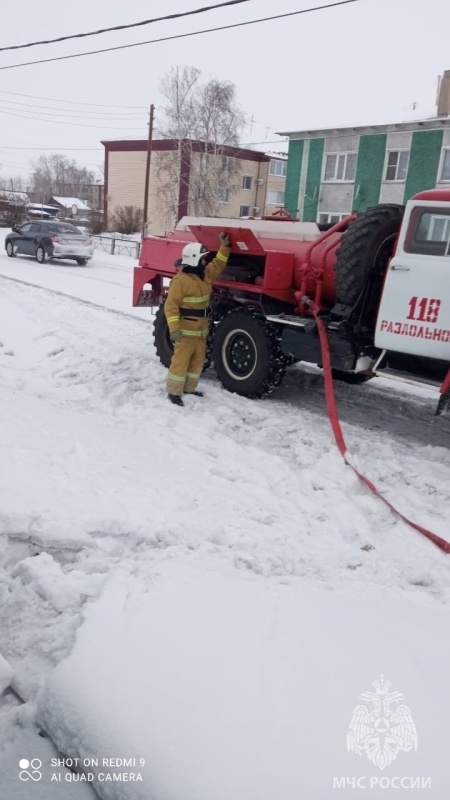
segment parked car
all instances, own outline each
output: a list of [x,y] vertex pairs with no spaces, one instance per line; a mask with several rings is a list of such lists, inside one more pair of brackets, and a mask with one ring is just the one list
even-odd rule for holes
[[39,263],[43,263],[48,259],[72,259],[82,266],[87,264],[94,254],[94,245],[91,237],[83,233],[75,226],[71,224],[52,220],[27,221],[20,226],[15,226],[5,239],[5,248],[8,256],[13,257],[19,254],[35,256]]

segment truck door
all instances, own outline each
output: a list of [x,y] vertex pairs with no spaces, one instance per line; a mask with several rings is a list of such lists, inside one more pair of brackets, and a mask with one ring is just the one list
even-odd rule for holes
[[400,236],[398,249],[388,268],[381,300],[375,332],[375,345],[381,349],[450,361],[450,203],[435,204],[427,202],[413,205],[405,218],[404,228]]

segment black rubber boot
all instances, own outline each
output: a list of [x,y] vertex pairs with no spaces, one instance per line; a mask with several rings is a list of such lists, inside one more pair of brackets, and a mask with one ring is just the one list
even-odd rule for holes
[[182,397],[178,395],[168,394],[168,398],[170,401],[172,403],[179,406],[184,406],[184,403]]
[[204,397],[204,393],[201,391],[193,391],[191,392],[184,392],[184,394],[189,395],[193,395],[197,397]]

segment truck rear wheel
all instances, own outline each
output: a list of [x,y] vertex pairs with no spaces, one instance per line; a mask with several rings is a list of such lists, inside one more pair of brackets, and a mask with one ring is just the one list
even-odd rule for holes
[[[154,323],[154,343],[157,355],[161,363],[169,369],[174,349],[170,337],[169,328],[164,310],[164,304],[161,304],[156,313]],[[204,364],[203,371],[207,369],[211,365],[212,350],[211,339],[213,331],[213,326],[211,326],[211,331],[208,337],[207,344],[206,358]]]
[[392,255],[396,240],[403,216],[404,210],[403,206],[397,205],[380,205],[360,214],[355,221],[351,223],[342,240],[340,247],[337,251],[337,260],[335,266],[335,280],[337,292],[337,303],[352,307],[356,304],[367,285],[368,279],[372,278],[372,285],[381,286],[387,264]]
[[154,323],[154,341],[156,352],[162,364],[167,368],[169,368],[173,353],[173,345],[170,340],[169,329],[164,311],[164,304],[161,304],[156,313]]
[[214,366],[219,380],[228,391],[247,397],[260,397],[270,393],[281,384],[288,361],[281,351],[275,327],[265,322],[263,315],[259,312],[244,308],[240,308],[229,313],[219,322],[216,328],[213,347],[213,356]]

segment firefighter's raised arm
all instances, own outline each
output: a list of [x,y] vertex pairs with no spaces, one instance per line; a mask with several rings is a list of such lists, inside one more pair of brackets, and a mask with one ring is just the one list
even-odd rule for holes
[[213,282],[217,278],[227,265],[230,253],[230,238],[227,232],[222,232],[219,237],[220,239],[221,245],[215,257],[206,268],[205,273],[205,277]]

